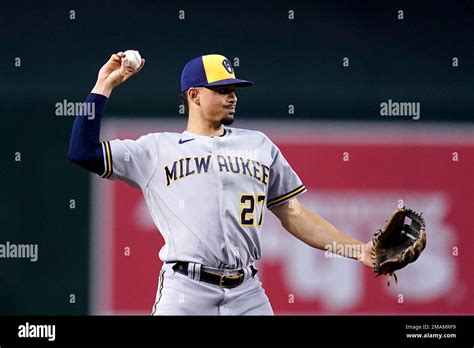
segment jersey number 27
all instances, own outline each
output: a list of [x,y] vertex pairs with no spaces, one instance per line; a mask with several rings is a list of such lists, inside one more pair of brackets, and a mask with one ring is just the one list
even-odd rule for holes
[[257,212],[256,209],[256,205],[261,204],[260,210],[260,214],[256,225],[260,227],[262,223],[263,211],[263,204],[265,200],[265,195],[263,194],[251,195],[253,194],[243,194],[240,198],[240,203],[242,207],[240,217],[242,226],[254,226],[256,221],[255,216]]

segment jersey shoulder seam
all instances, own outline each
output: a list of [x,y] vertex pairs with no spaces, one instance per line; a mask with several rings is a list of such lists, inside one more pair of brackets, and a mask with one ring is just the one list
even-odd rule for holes
[[264,138],[264,139],[270,143],[271,147],[275,149],[276,150],[276,154],[274,158],[273,157],[272,162],[270,166],[271,167],[272,167],[276,160],[278,155],[282,153],[281,152],[279,148],[265,133],[261,132],[260,132]]
[[151,134],[156,150],[157,158],[155,167],[149,179],[143,189],[144,192],[146,189],[154,176],[157,170],[159,161],[158,156],[158,151],[159,153],[157,141],[155,138],[155,134],[156,134],[157,138],[158,138],[164,133],[152,133]]

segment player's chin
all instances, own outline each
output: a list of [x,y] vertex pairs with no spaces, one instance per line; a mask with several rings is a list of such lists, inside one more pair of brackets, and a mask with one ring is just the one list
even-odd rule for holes
[[234,121],[234,112],[233,112],[224,116],[221,120],[221,124],[225,126],[230,126]]

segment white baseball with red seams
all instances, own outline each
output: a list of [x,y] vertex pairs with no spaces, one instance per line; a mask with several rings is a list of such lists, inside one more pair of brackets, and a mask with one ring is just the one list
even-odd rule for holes
[[138,69],[140,67],[142,60],[140,53],[136,50],[128,50],[124,52],[125,56],[124,58],[125,64],[126,66],[130,66],[134,69]]

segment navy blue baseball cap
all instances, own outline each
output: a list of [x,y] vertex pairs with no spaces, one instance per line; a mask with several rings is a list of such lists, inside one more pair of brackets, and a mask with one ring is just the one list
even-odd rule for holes
[[255,84],[253,82],[236,78],[231,62],[224,56],[216,54],[211,54],[197,57],[189,61],[184,68],[181,75],[181,91],[183,92],[192,87],[205,87],[229,85],[234,85],[237,87],[249,87]]

